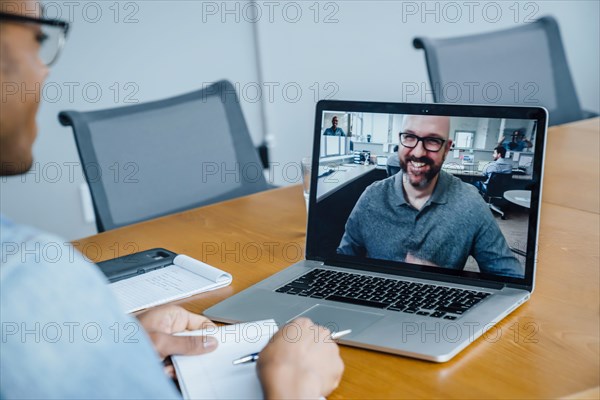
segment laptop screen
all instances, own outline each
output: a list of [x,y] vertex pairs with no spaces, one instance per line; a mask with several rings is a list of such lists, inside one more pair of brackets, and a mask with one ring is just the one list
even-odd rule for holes
[[546,114],[542,108],[403,104],[324,101],[317,108],[308,231],[307,258],[355,265],[361,268],[382,267],[402,272],[429,273],[521,284],[532,284],[534,267]]

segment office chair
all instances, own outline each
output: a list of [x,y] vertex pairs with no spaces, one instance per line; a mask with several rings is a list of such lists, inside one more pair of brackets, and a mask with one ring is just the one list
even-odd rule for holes
[[438,103],[457,103],[544,106],[549,110],[549,125],[556,125],[597,116],[595,113],[582,111],[568,65],[557,22],[553,17],[545,16],[531,23],[499,31],[460,37],[443,39],[434,39],[418,37],[413,40],[413,47],[425,50],[426,60],[434,101]]
[[86,180],[90,188],[99,232],[173,213],[270,189],[263,174],[263,167],[258,153],[251,140],[234,87],[227,81],[221,81],[201,90],[163,100],[129,106],[90,112],[64,111],[58,114],[61,125],[72,127]]
[[502,173],[491,173],[487,186],[487,190],[484,196],[491,210],[497,212],[501,217],[501,219],[506,219],[505,214],[498,204],[500,204],[505,201],[503,196],[505,191],[509,190],[512,183],[512,174]]

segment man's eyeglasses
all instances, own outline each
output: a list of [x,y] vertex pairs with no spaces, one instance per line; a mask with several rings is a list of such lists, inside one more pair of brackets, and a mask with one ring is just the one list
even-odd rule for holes
[[439,152],[442,148],[446,140],[438,138],[432,137],[428,137],[422,138],[413,134],[407,133],[400,133],[400,142],[404,147],[411,148],[415,148],[419,142],[422,142],[425,150],[432,152]]
[[65,21],[30,17],[26,16],[0,12],[0,22],[10,22],[40,25],[41,31],[36,38],[40,45],[40,51],[39,55],[41,60],[45,65],[49,66],[56,62],[64,44],[69,30],[69,23]]

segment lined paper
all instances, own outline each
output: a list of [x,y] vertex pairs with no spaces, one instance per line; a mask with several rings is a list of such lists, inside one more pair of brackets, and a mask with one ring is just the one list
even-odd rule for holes
[[129,313],[191,296],[196,294],[226,286],[233,280],[230,274],[187,256],[179,255],[174,260],[174,264],[163,268],[130,278],[115,282],[110,285],[124,309]]

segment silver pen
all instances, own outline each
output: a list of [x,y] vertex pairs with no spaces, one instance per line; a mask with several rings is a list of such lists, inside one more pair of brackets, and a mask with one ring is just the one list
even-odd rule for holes
[[[237,365],[244,364],[252,362],[256,362],[259,358],[259,353],[253,353],[239,358],[233,361],[233,365]],[[351,328],[346,330],[340,331],[331,334],[330,338],[334,340],[338,339],[352,332]]]

